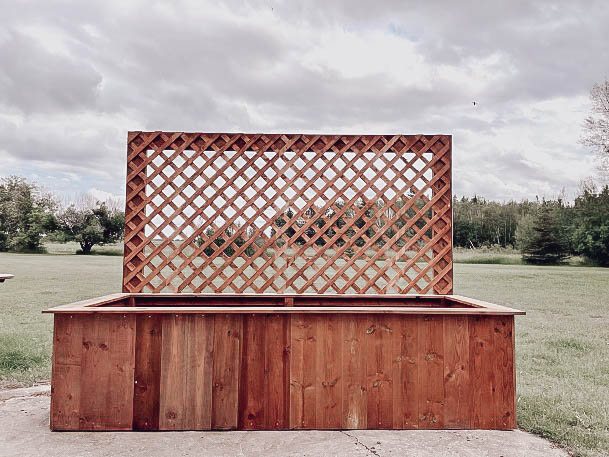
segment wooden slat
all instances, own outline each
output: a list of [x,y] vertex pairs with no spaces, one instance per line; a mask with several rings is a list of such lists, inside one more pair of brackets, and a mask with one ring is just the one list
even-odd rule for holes
[[512,429],[516,427],[515,408],[515,378],[514,355],[514,318],[511,316],[494,317],[495,324],[493,336],[493,343],[495,354],[495,366],[494,371],[496,374],[496,402],[497,408],[495,413],[497,418],[496,427],[502,429]]
[[[419,381],[419,368],[420,364],[419,355],[419,317],[413,316],[400,316],[401,326],[400,350],[401,366],[401,390],[402,399],[401,412],[403,419],[402,427],[406,429],[415,429],[419,428],[419,399],[421,388]],[[399,422],[394,422],[394,425],[399,425]]]
[[289,324],[289,318],[279,315],[245,315],[243,326],[243,343],[240,386],[239,429],[251,430],[284,429],[288,427],[289,419],[288,397],[289,393],[289,360],[287,356],[288,344],[287,328]]
[[366,332],[366,316],[353,315],[355,316],[341,316],[342,322],[342,370],[343,386],[342,427],[346,429],[367,429],[367,398],[368,392],[366,378],[366,361],[364,356],[366,344],[365,338]]
[[241,369],[239,424],[239,429],[250,430],[256,430],[265,429],[267,424],[266,420],[265,401],[264,393],[265,389],[265,333],[266,315],[245,315],[243,322],[243,345]]
[[444,371],[443,316],[421,316],[418,321],[419,367],[419,428],[435,429],[444,428],[444,406],[445,402],[444,379]]
[[471,378],[476,381],[472,388],[472,405],[471,424],[472,428],[480,429],[495,428],[497,422],[495,415],[496,409],[494,395],[496,383],[494,369],[495,352],[493,348],[493,335],[494,323],[491,317],[477,317],[469,319],[470,341],[470,354]]
[[366,335],[364,339],[366,348],[365,352],[366,360],[368,400],[367,407],[367,425],[369,429],[388,429],[393,428],[393,366],[392,347],[393,333],[400,329],[394,329],[392,320],[380,315],[372,315],[367,321]]
[[445,316],[443,320],[444,354],[445,415],[443,425],[447,428],[466,429],[471,427],[471,403],[472,395],[471,391],[470,364],[469,360],[470,354],[468,317],[464,316]]
[[81,427],[79,423],[80,411],[81,361],[83,342],[82,338],[83,320],[88,317],[77,315],[60,315],[54,316],[53,356],[52,375],[52,388],[50,421],[52,430],[77,430]]
[[286,428],[289,420],[288,413],[289,406],[285,403],[288,397],[288,383],[286,378],[290,375],[285,368],[288,363],[286,356],[288,341],[287,329],[290,319],[280,315],[275,314],[267,316],[265,329],[266,335],[264,351],[265,358],[264,369],[266,378],[264,396],[266,403],[266,423],[267,429],[275,429],[280,430]]
[[212,412],[211,425],[213,429],[236,429],[238,422],[239,377],[240,373],[242,328],[243,320],[241,315],[227,315],[218,315],[214,316],[215,321],[213,345],[212,404]]
[[289,381],[289,429],[296,429],[304,428],[305,421],[304,408],[305,386],[305,368],[304,364],[307,334],[306,329],[307,324],[305,315],[301,314],[290,315],[290,334]]
[[339,349],[341,345],[341,319],[337,316],[328,316],[316,322],[318,339],[317,346],[317,370],[316,395],[318,416],[316,422],[316,428],[323,429],[340,429],[342,425],[342,388],[343,384],[342,373],[342,353]]
[[132,430],[135,350],[135,315],[109,315],[103,316],[91,315],[81,319],[82,331],[82,346],[80,396],[80,430]]
[[157,430],[159,426],[159,412],[161,369],[162,331],[162,316],[157,314],[136,315],[136,337],[134,393],[133,408],[133,429],[138,430]]
[[159,430],[209,430],[212,425],[212,375],[214,332],[214,317],[206,315],[170,315],[163,318],[162,330],[160,401]]
[[302,428],[315,429],[323,422],[323,412],[318,409],[316,400],[319,395],[319,388],[317,374],[321,368],[323,361],[318,361],[319,355],[319,326],[322,320],[319,316],[304,316],[304,347],[302,353],[303,360],[302,377],[301,383],[303,392],[302,397]]

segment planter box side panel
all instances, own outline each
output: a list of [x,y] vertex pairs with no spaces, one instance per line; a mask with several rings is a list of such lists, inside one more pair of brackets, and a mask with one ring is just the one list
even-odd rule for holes
[[297,429],[417,429],[462,428],[509,429],[515,428],[513,316],[497,316],[366,314],[294,314],[109,314],[55,315],[55,326],[51,428],[58,430],[274,430]]
[[56,314],[54,320],[51,414],[50,420],[51,430],[132,430],[133,381],[135,348],[135,315]]

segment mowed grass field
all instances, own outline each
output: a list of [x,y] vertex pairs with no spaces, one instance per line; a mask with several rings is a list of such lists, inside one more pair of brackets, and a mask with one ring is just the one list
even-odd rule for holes
[[[462,294],[527,310],[527,316],[517,318],[518,420],[521,427],[546,437],[570,449],[575,455],[590,456],[609,455],[609,269],[582,267],[542,267],[467,263],[455,265],[455,292]],[[46,381],[50,378],[50,360],[52,329],[52,316],[40,314],[47,307],[119,291],[121,280],[121,256],[29,255],[0,253],[0,271],[15,274],[15,278],[0,285],[0,386],[7,387]]]

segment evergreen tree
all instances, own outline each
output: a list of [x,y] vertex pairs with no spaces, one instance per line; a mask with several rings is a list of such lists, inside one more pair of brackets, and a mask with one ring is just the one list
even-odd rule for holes
[[520,236],[519,243],[521,249],[523,260],[529,263],[540,264],[555,264],[563,262],[569,255],[568,251],[569,247],[565,229],[561,224],[560,212],[562,205],[557,202],[553,203],[543,202],[540,206],[537,212],[528,223],[526,230],[519,231]]

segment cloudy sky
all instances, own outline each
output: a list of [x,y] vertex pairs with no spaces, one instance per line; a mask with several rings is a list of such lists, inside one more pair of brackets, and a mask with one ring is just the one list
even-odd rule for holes
[[98,196],[123,194],[127,130],[157,130],[336,133],[445,133],[453,135],[455,192],[460,195],[479,194],[496,199],[557,195],[563,189],[571,195],[582,179],[594,174],[594,154],[578,143],[582,122],[589,110],[589,87],[609,76],[609,1],[510,1],[498,2],[320,1],[206,2],[198,1],[28,1],[0,0],[0,175],[16,174],[30,177],[49,189],[68,195],[91,191]]

